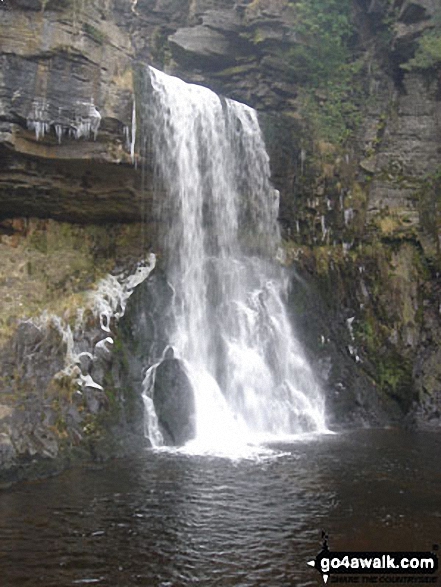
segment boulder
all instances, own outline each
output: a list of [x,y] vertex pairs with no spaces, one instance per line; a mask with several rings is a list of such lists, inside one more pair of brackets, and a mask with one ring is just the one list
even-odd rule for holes
[[195,423],[195,406],[194,395],[192,387],[182,362],[175,358],[166,358],[157,366],[153,394],[153,401],[160,429],[166,445],[179,446],[194,438],[196,430]]

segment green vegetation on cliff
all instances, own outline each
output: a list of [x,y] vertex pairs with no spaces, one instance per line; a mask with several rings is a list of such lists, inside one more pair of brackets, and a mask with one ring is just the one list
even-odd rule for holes
[[416,49],[412,58],[400,67],[406,71],[420,71],[437,70],[441,69],[441,6],[434,8],[434,15],[430,23],[430,27],[420,36],[416,39]]
[[310,120],[316,134],[320,138],[336,143],[343,143],[353,132],[360,122],[359,107],[362,89],[359,75],[364,63],[354,55],[351,42],[355,34],[355,28],[352,18],[352,0],[301,0],[297,2],[291,2],[296,14],[296,32],[299,36],[299,43],[291,48],[287,56],[289,63],[295,70],[303,89],[301,93],[305,114]]
[[300,43],[291,49],[290,55],[292,63],[296,65],[296,71],[302,81],[317,87],[321,87],[336,80],[342,67],[347,65],[351,58],[348,46],[348,42],[354,32],[350,17],[352,0],[301,0],[297,2],[291,2],[295,9],[296,15],[296,31],[301,39]]
[[441,25],[435,29],[425,33],[419,40],[418,46],[414,57],[400,67],[405,70],[409,71],[418,70],[424,70],[437,69],[441,68]]

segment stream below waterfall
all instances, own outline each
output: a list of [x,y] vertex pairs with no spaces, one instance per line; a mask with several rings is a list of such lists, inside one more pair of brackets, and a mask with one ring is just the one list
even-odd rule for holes
[[272,452],[246,459],[192,456],[175,450],[143,451],[138,457],[70,470],[56,478],[21,484],[0,493],[0,583],[2,587],[62,587],[94,584],[109,587],[179,587],[189,585],[229,587],[276,587],[324,585],[320,575],[306,564],[320,550],[321,528],[327,529],[331,550],[430,550],[441,538],[441,436],[390,430],[364,430],[314,437],[283,445],[271,446]]

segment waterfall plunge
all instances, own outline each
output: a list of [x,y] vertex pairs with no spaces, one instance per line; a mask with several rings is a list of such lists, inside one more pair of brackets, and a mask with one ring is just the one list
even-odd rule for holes
[[[257,440],[315,431],[325,431],[323,400],[313,374],[292,331],[283,301],[288,285],[280,268],[267,260],[275,255],[279,241],[277,221],[278,193],[271,187],[269,161],[255,111],[245,105],[221,98],[206,88],[186,83],[149,67],[152,89],[150,117],[153,125],[153,148],[157,170],[167,195],[163,207],[169,226],[165,245],[170,259],[170,277],[176,292],[175,307],[176,328],[171,342],[177,357],[183,360],[195,393],[197,438],[191,444],[208,450],[246,444]],[[146,419],[152,428],[156,420],[151,413],[153,404],[149,395],[149,384],[154,378],[154,366],[145,379],[144,398],[150,414]],[[153,445],[158,444],[158,430],[148,430]]]

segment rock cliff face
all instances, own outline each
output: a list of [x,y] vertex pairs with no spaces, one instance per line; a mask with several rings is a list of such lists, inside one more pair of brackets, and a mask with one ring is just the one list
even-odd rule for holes
[[[357,374],[365,374],[377,390],[377,397],[395,405],[397,417],[430,429],[439,427],[439,370],[435,368],[440,324],[439,300],[440,240],[439,190],[441,115],[439,66],[407,68],[407,64],[424,32],[433,29],[438,8],[434,2],[396,2],[393,24],[388,30],[388,42],[382,48],[378,36],[389,8],[388,2],[357,3],[361,46],[369,52],[374,47],[369,63],[367,97],[363,111],[363,118],[353,141],[346,144],[344,149],[318,142],[311,158],[306,157],[305,167],[316,186],[296,180],[297,201],[294,210],[298,232],[293,239],[302,246],[293,248],[293,255],[326,293],[328,310],[335,315],[334,325],[346,321],[346,349],[358,365]],[[334,352],[330,337],[330,356]],[[318,350],[326,357],[326,349]],[[287,221],[292,230],[294,223]]]
[[[71,454],[109,454],[127,449],[107,443],[118,425],[142,435],[132,386],[124,384],[126,369],[123,349],[94,349],[109,334],[86,299],[109,273],[129,275],[150,249],[158,251],[157,224],[152,203],[152,166],[147,142],[140,129],[140,69],[148,63],[258,108],[271,156],[274,181],[281,193],[280,215],[287,264],[293,268],[292,315],[322,378],[334,424],[404,422],[439,429],[441,404],[440,236],[441,79],[439,65],[407,67],[424,36],[437,28],[437,0],[353,0],[351,18],[355,28],[347,43],[361,65],[361,89],[353,104],[360,116],[351,119],[351,136],[340,142],[320,135],[319,114],[332,112],[333,101],[318,88],[306,95],[303,76],[293,58],[306,43],[299,22],[299,2],[284,0],[4,0],[0,5],[0,198],[1,312],[0,459],[4,482],[25,476],[37,462],[60,468]],[[67,324],[85,355],[75,363],[77,376],[83,376],[80,400],[66,375]],[[338,102],[337,111],[347,111],[353,106],[349,94]],[[108,326],[118,347],[119,328],[116,322]],[[79,308],[91,315],[83,322],[75,317]],[[307,109],[311,96],[316,110]]]

